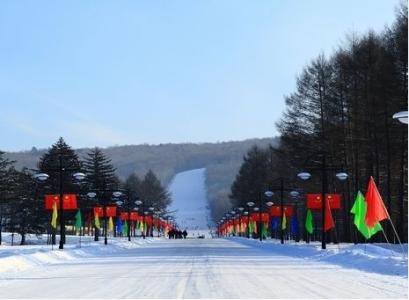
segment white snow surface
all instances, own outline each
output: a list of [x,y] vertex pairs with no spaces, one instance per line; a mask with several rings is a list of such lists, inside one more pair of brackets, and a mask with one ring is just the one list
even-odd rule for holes
[[[163,238],[132,239],[129,243],[126,238],[110,238],[107,246],[101,242],[93,242],[91,237],[82,237],[83,241],[79,249],[78,237],[70,236],[64,250],[59,250],[46,245],[11,246],[7,244],[0,246],[0,298],[34,298],[39,299],[62,298],[96,298],[100,299],[141,298],[304,298],[396,298],[408,299],[407,257],[399,253],[399,247],[380,244],[363,245],[343,244],[337,245],[329,244],[326,251],[321,250],[319,242],[310,244],[289,242],[284,245],[273,239],[261,242],[244,238],[171,240]],[[35,238],[29,237],[33,243]]]
[[210,229],[212,225],[206,192],[205,176],[206,169],[204,168],[177,173],[170,184],[168,189],[172,196],[172,203],[169,210],[171,211],[175,211],[175,219],[180,229],[182,230],[186,229],[189,236],[205,235],[206,237],[210,237]]

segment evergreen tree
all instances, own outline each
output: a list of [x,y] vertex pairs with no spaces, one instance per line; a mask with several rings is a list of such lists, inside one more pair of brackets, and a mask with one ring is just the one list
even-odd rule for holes
[[85,179],[87,190],[94,191],[113,190],[118,188],[119,181],[115,174],[115,169],[110,159],[106,157],[100,148],[95,148],[88,152],[83,162],[84,171],[86,175],[86,179]]
[[140,184],[139,194],[139,198],[143,201],[145,206],[153,206],[157,210],[165,212],[167,207],[171,202],[171,198],[169,192],[163,187],[161,183],[152,170],[149,170],[144,177],[143,181]]
[[[98,204],[103,205],[104,203],[108,205],[112,197],[112,192],[118,189],[120,184],[118,179],[115,174],[115,169],[112,164],[110,159],[106,157],[100,148],[95,148],[88,152],[83,162],[84,171],[86,175],[84,189],[89,192],[95,192],[98,196],[93,199],[87,199],[83,201],[82,210],[85,217],[86,215],[88,220],[91,220],[92,208]],[[98,231],[96,228],[95,233],[95,240],[98,240]]]
[[40,172],[47,173],[49,176],[46,185],[51,193],[59,193],[60,175],[62,180],[63,193],[76,192],[78,188],[73,181],[72,174],[81,171],[81,163],[75,151],[68,145],[61,136],[58,141],[41,157],[38,166]]
[[25,245],[25,238],[27,233],[37,233],[39,234],[45,232],[48,226],[50,214],[44,208],[44,201],[42,197],[39,197],[40,193],[39,187],[33,177],[33,175],[28,169],[24,169],[20,172],[12,169],[9,176],[13,179],[11,187],[12,201],[9,202],[8,209],[9,220],[10,220],[11,229],[21,234],[21,245]]
[[243,159],[243,163],[232,185],[230,197],[234,206],[241,206],[246,207],[246,202],[251,201],[258,203],[262,197],[264,197],[264,193],[268,187],[268,181],[270,173],[269,151],[255,146],[254,145]]
[[2,233],[3,217],[3,212],[5,208],[4,206],[9,198],[10,194],[10,188],[9,190],[10,183],[12,179],[10,175],[10,169],[14,162],[7,159],[3,157],[4,153],[4,152],[0,151],[0,246],[2,241],[2,236],[1,231]]
[[126,189],[128,193],[134,197],[138,197],[139,198],[142,193],[141,191],[142,187],[142,182],[140,178],[134,173],[130,175],[129,175],[124,184],[124,188]]

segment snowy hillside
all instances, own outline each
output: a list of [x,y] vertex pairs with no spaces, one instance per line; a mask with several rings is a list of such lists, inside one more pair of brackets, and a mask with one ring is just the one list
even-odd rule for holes
[[185,229],[192,234],[202,232],[205,234],[209,234],[209,227],[211,227],[210,214],[208,206],[208,200],[206,196],[205,176],[206,168],[186,171],[176,174],[169,186],[169,190],[172,195],[172,202],[170,210],[175,212],[176,221],[181,230]]

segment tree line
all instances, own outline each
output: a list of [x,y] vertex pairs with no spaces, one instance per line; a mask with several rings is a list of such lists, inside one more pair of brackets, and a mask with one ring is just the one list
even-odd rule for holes
[[[395,22],[380,33],[370,31],[360,36],[355,34],[348,37],[347,42],[330,56],[319,55],[303,68],[296,81],[296,90],[285,98],[286,109],[281,119],[276,125],[281,135],[279,147],[260,148],[255,146],[248,152],[232,186],[230,198],[233,206],[244,206],[248,200],[257,201],[262,198],[265,190],[274,185],[274,179],[278,177],[285,178],[286,186],[297,188],[301,191],[321,193],[321,171],[324,156],[327,173],[329,191],[343,194],[343,205],[341,210],[334,213],[338,227],[331,238],[341,241],[360,241],[353,224],[350,212],[357,190],[365,192],[369,177],[373,176],[401,240],[407,241],[408,210],[407,205],[407,127],[391,117],[394,113],[407,110],[408,77],[407,5],[403,2],[397,10]],[[307,182],[301,182],[296,178],[296,174],[307,169],[313,177]],[[338,181],[334,174],[339,171],[345,171],[349,178],[344,182]],[[386,235],[391,238],[393,234],[391,226],[385,224]],[[375,239],[383,240],[382,234]],[[299,201],[302,206],[305,201]]]
[[[50,212],[45,210],[44,201],[44,194],[59,194],[60,180],[64,193],[74,193],[78,195],[78,205],[86,221],[84,225],[91,222],[93,207],[103,204],[100,197],[89,198],[86,194],[90,192],[103,191],[107,193],[119,190],[124,190],[134,203],[137,198],[143,201],[143,205],[148,207],[152,206],[163,214],[167,214],[167,208],[171,202],[171,196],[152,170],[148,170],[144,177],[139,177],[135,174],[129,175],[125,181],[121,181],[116,174],[116,170],[111,161],[99,148],[90,149],[82,161],[75,152],[61,137],[48,151],[41,156],[35,169],[24,168],[20,171],[13,166],[15,162],[4,157],[4,152],[0,152],[0,231],[9,231],[21,234],[21,244],[25,244],[25,234],[30,233],[38,234],[50,232]],[[74,172],[83,172],[86,176],[83,182],[75,181],[72,176]],[[48,180],[43,183],[35,179],[34,174],[45,173],[49,175]],[[67,222],[73,222],[75,211],[66,211]],[[108,199],[108,203],[114,204],[113,199]]]

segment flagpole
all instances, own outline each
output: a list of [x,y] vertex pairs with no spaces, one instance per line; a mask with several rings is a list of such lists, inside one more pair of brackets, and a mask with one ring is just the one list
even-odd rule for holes
[[284,230],[282,225],[283,223],[284,212],[283,203],[283,199],[284,185],[284,181],[282,177],[280,179],[280,205],[281,223],[280,236],[281,244],[284,244]]
[[326,207],[326,201],[325,196],[327,192],[327,186],[326,167],[326,158],[325,151],[322,156],[322,164],[321,168],[322,174],[322,193],[321,197],[322,209],[322,249],[326,249],[326,236],[325,227]]
[[[399,244],[401,248],[403,254],[406,259],[406,253],[400,239],[395,227],[392,221],[388,211],[387,210],[383,202],[384,201],[379,201],[381,202],[384,209],[387,213],[388,215],[388,219],[391,225],[395,235],[397,238]],[[382,227],[381,228],[386,240],[387,240],[389,244],[389,242],[384,231]]]

